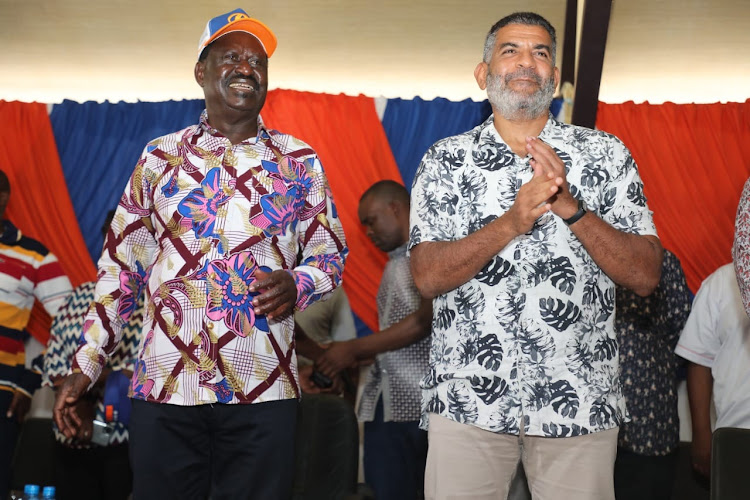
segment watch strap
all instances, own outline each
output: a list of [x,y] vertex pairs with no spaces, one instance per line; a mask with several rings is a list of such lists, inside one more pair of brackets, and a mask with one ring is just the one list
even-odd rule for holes
[[586,212],[586,208],[582,199],[578,199],[578,208],[577,212],[567,219],[563,219],[564,223],[569,226],[576,222],[584,216]]

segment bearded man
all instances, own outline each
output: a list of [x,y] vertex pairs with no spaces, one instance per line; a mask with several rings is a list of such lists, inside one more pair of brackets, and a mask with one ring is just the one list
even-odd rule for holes
[[555,30],[541,15],[517,12],[496,22],[485,39],[484,56],[474,73],[479,86],[487,91],[494,115],[471,131],[436,142],[425,154],[413,184],[410,217],[411,270],[420,294],[433,300],[432,342],[428,373],[423,380],[422,426],[428,430],[429,444],[425,482],[425,498],[505,498],[519,459],[523,463],[534,499],[614,499],[613,473],[619,425],[628,419],[618,374],[619,362],[614,320],[615,284],[645,296],[652,292],[659,282],[663,254],[636,165],[624,144],[609,134],[558,122],[547,111],[560,77],[555,64]]

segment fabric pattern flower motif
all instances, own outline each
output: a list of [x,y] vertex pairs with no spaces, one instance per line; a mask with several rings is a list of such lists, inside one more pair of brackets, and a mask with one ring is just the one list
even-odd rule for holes
[[237,335],[245,338],[254,326],[263,330],[267,330],[267,324],[264,316],[260,322],[255,314],[252,300],[259,292],[250,292],[250,287],[256,280],[254,275],[258,267],[254,258],[250,252],[241,252],[231,256],[227,259],[220,259],[209,262],[207,266],[208,300],[206,312],[208,318],[215,321],[223,319],[227,327]]
[[128,271],[121,271],[119,276],[120,282],[120,289],[122,292],[118,307],[118,314],[122,317],[124,321],[128,320],[135,310],[137,305],[137,300],[144,286],[144,279],[145,273],[140,263],[136,263],[137,267],[136,272]]
[[[197,238],[211,238],[218,237],[215,233],[215,226],[218,209],[232,198],[232,194],[225,191],[220,184],[220,168],[213,168],[206,175],[199,188],[193,190],[178,204],[178,212],[184,217],[183,224],[190,224]],[[233,192],[236,181],[233,179],[228,182],[228,186]],[[225,251],[220,248],[220,252]]]
[[[138,358],[135,362],[134,373],[131,382],[131,396],[136,399],[146,400],[152,389],[155,383],[154,379],[149,379],[147,375],[146,362],[142,359]],[[154,333],[152,329],[147,335],[144,341],[142,352],[145,352],[153,341]]]
[[283,157],[278,164],[266,161],[262,162],[264,168],[270,172],[273,179],[273,192],[262,196],[259,203],[263,212],[249,219],[252,224],[263,229],[266,234],[271,235],[282,234],[289,225],[291,231],[295,229],[298,219],[297,215],[304,207],[306,197],[313,184],[312,178],[308,177],[306,164],[289,157]]

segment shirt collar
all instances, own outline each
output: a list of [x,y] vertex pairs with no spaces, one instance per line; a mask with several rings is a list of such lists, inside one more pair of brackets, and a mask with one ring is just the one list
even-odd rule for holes
[[[495,142],[499,144],[507,145],[498,132],[494,125],[494,114],[491,114],[479,127],[479,134],[476,138],[481,140],[482,137],[486,137],[490,138]],[[538,137],[546,142],[547,138],[551,137],[552,131],[559,123],[550,112],[548,118],[548,119]]]
[[406,255],[408,246],[408,241],[401,246],[389,252],[388,253],[388,258],[392,260],[396,258],[402,257]]
[[13,223],[8,220],[1,220],[0,224],[2,224],[2,234],[0,234],[0,243],[8,245],[13,244],[17,242],[21,239],[22,234],[20,230],[15,227]]
[[[221,132],[211,126],[208,122],[207,110],[205,108],[201,114],[199,124],[201,129],[212,136],[223,138],[226,138]],[[258,132],[256,137],[244,139],[241,143],[254,143],[260,140],[264,140],[270,138],[270,134],[265,126],[261,116],[259,114],[258,119]]]

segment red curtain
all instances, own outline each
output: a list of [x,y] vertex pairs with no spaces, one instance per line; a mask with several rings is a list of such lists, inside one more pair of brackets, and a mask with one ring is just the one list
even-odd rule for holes
[[344,283],[353,310],[373,331],[377,331],[376,292],[387,257],[372,244],[361,229],[357,211],[360,196],[372,184],[383,179],[392,179],[402,183],[401,176],[375,108],[374,99],[363,96],[355,97],[283,90],[269,91],[262,115],[266,125],[294,136],[311,145],[318,153],[326,173],[346,236],[350,252],[345,268]]
[[[5,215],[26,235],[39,240],[56,255],[73,286],[95,278],[95,269],[83,240],[69,196],[45,104],[0,101],[0,120],[3,124],[3,131],[0,135],[0,168],[8,175],[11,186],[11,196]],[[32,312],[31,320],[27,328],[32,335],[45,345],[48,338],[50,318],[37,301]]]
[[745,181],[750,175],[750,99],[744,103],[710,104],[679,104],[667,103],[659,105],[626,103],[620,104],[598,103],[597,128],[616,135],[627,145],[639,167],[649,205],[654,212],[654,219],[664,247],[674,252],[681,260],[690,288],[695,292],[705,278],[720,266],[730,262],[736,208]]

